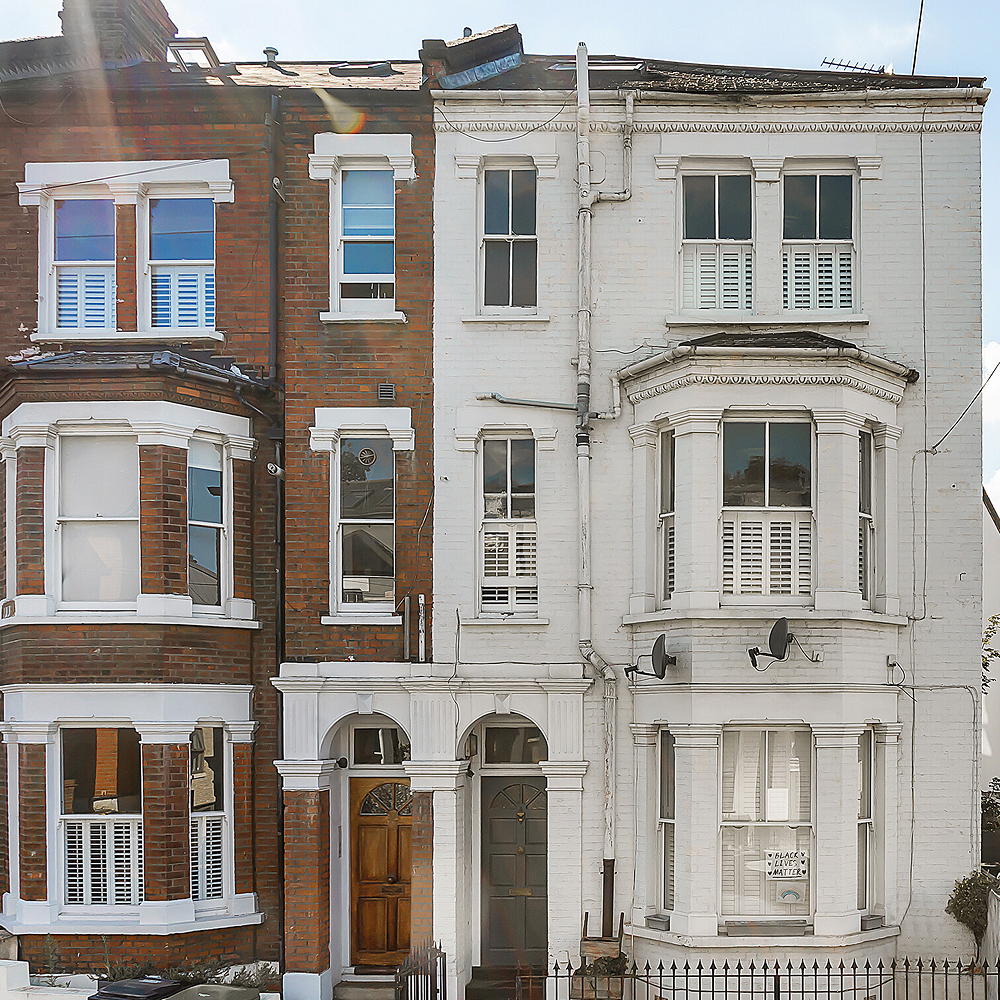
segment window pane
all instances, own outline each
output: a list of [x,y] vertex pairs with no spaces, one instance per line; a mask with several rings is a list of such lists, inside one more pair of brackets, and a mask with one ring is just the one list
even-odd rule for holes
[[210,199],[183,198],[179,199],[151,199],[150,204],[150,256],[152,260],[214,260],[214,202]]
[[675,769],[674,738],[672,733],[663,731],[660,735],[660,790],[659,801],[660,819],[675,819]]
[[[810,911],[808,870],[811,837],[809,828],[744,826],[722,828],[722,911],[725,916],[771,917],[808,915]],[[769,852],[800,852],[804,857],[795,856],[792,868],[804,864],[806,873],[804,878],[768,878],[767,873],[767,856]]]
[[205,726],[195,728],[191,737],[191,755],[190,772],[191,806],[192,811],[220,811],[224,810],[224,732],[222,727]]
[[344,262],[343,262],[344,275],[364,274],[369,275],[392,275],[394,271],[394,243],[390,241],[380,242],[346,242],[343,247]]
[[765,424],[759,423],[727,422],[724,426],[724,506],[764,506],[765,450]]
[[355,207],[343,209],[343,236],[394,236],[394,211],[390,208]]
[[852,239],[852,201],[853,179],[846,175],[832,175],[819,177],[819,239]]
[[385,207],[394,205],[394,176],[392,170],[347,170],[343,172],[342,201],[343,206],[376,206]]
[[509,205],[510,181],[510,171],[504,170],[486,170],[484,178],[485,220],[485,233],[506,235],[510,233]]
[[872,436],[869,432],[861,431],[859,437],[859,462],[860,466],[859,477],[860,488],[859,495],[859,512],[870,514],[872,509]]
[[546,759],[548,755],[545,739],[538,728],[530,726],[518,727],[487,727],[485,733],[484,763],[489,764],[533,764]]
[[188,514],[189,520],[222,524],[222,450],[215,446],[199,442],[197,449],[193,441],[188,460]]
[[718,181],[719,215],[719,239],[749,240],[751,236],[751,179],[749,175],[737,175],[735,176],[719,176]]
[[870,829],[867,823],[858,823],[857,859],[857,909],[864,911],[868,909],[868,888],[869,874],[868,870]]
[[86,436],[66,435],[59,438],[60,464],[60,515],[67,517],[91,518],[96,517],[137,517],[139,512],[138,481],[138,451],[136,438],[121,436]]
[[808,731],[772,730],[767,733],[767,778],[765,800],[765,819],[770,822],[809,822],[811,818],[811,735]]
[[141,812],[141,771],[139,734],[132,728],[67,728],[62,731],[62,811],[66,814],[137,814]]
[[510,441],[511,461],[511,484],[513,493],[535,493],[534,440],[531,438],[515,438]]
[[394,597],[394,526],[390,524],[343,524],[342,529],[342,556],[343,576],[342,599],[345,603],[391,602]]
[[110,522],[82,521],[62,523],[62,597],[64,601],[87,602],[134,602],[139,592],[139,535],[137,522]]
[[394,284],[390,282],[355,282],[340,284],[341,299],[394,299]]
[[342,518],[364,519],[369,518],[392,518],[394,514],[394,455],[391,438],[350,438],[342,440],[340,462],[341,513]]
[[770,428],[770,439],[769,472],[770,476],[769,505],[808,507],[811,503],[811,425],[804,423],[771,423]]
[[859,798],[858,819],[870,819],[872,814],[872,777],[871,770],[872,748],[872,730],[865,730],[859,741],[858,758],[859,782]]
[[660,439],[660,470],[661,474],[660,487],[660,513],[672,513],[674,509],[674,474],[675,465],[674,442],[674,431],[661,432]]
[[58,200],[55,204],[55,261],[115,261],[115,212],[113,200],[83,200]]
[[715,202],[715,176],[684,176],[683,181],[684,203],[684,239],[716,239]]
[[380,728],[366,728],[355,729],[353,736],[353,763],[357,765],[396,765],[410,759],[410,746],[399,729],[394,727]]
[[536,305],[537,293],[536,289],[537,279],[537,243],[533,241],[520,241],[512,244],[512,278],[511,305],[518,307],[531,307]]
[[784,178],[784,239],[816,239],[816,175],[791,175]]
[[190,525],[188,531],[188,573],[189,595],[195,605],[219,606],[221,602],[220,577],[221,530],[216,528],[196,525]]
[[514,170],[511,174],[511,232],[516,235],[536,235],[536,174],[534,170]]
[[727,820],[755,820],[763,818],[761,795],[761,775],[763,764],[764,734],[758,730],[726,730],[723,735],[723,769],[722,808],[723,818]]
[[483,489],[485,494],[505,493],[507,489],[507,460],[508,440],[483,440]]
[[484,305],[489,306],[510,306],[510,264],[511,244],[505,241],[492,240],[485,243],[485,260]]

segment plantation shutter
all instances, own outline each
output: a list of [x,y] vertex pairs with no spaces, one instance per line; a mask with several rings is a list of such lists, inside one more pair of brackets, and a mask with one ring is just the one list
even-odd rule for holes
[[151,274],[151,304],[152,326],[157,327],[184,328],[213,328],[215,324],[215,276],[213,267],[202,265],[154,265]]
[[114,329],[115,324],[115,285],[113,268],[58,267],[56,273],[56,325],[60,328]]

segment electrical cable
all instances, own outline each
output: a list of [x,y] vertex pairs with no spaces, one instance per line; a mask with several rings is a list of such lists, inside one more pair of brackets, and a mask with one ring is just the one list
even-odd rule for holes
[[915,75],[917,59],[924,9],[924,0],[921,0],[919,10],[916,29],[913,57],[911,69],[911,76]]
[[1000,367],[1000,362],[998,362],[987,377],[983,382],[969,403],[948,430],[929,450],[931,454],[935,454],[940,446],[958,425],[971,409],[975,402],[980,397],[994,375]]
[[501,143],[521,139],[543,128],[558,118],[568,105],[570,100],[575,95],[575,90],[569,92],[562,106],[548,119],[517,135],[506,136],[499,138],[490,139],[467,132],[460,128],[447,117],[442,106],[437,109],[443,119],[454,132],[480,142],[491,143]]

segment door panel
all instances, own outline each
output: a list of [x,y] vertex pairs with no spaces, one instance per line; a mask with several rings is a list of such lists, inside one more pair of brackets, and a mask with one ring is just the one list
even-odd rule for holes
[[481,782],[482,814],[482,965],[497,967],[531,966],[545,967],[547,947],[547,809],[544,777],[484,777]]
[[351,896],[352,906],[351,935],[353,964],[379,966],[400,964],[409,949],[410,926],[411,838],[412,814],[409,786],[407,779],[376,777],[372,778],[352,778],[350,784],[351,850]]

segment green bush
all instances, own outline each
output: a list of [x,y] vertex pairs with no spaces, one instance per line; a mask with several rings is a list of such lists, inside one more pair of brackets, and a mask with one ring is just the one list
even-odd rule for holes
[[987,927],[988,911],[990,894],[1000,889],[1000,879],[982,870],[976,870],[964,878],[957,880],[945,911],[969,929],[974,936],[978,950]]

